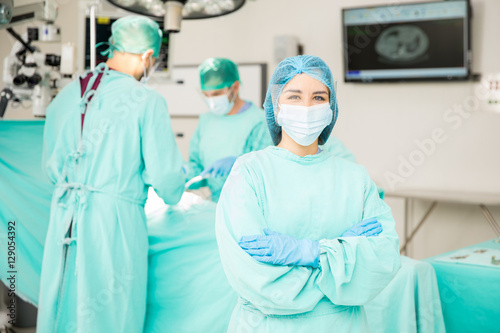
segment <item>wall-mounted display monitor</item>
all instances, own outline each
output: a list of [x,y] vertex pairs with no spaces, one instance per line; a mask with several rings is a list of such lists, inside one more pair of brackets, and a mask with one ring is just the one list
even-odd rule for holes
[[395,5],[344,9],[342,15],[343,25],[344,77],[346,82],[404,81],[417,80],[464,80],[470,77],[471,52],[470,47],[470,23],[471,11],[469,1],[465,0],[402,4]]

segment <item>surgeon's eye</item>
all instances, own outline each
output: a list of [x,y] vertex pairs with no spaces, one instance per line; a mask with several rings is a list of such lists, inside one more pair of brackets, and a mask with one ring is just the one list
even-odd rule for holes
[[326,99],[322,96],[317,95],[319,96],[315,96],[314,95],[313,100],[318,101],[326,101]]
[[299,100],[300,98],[300,96],[296,95],[291,95],[286,98],[289,100]]

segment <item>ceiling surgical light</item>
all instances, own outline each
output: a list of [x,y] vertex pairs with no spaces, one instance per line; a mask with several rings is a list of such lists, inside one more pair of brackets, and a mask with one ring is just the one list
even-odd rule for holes
[[107,0],[112,4],[125,10],[139,14],[149,16],[154,19],[159,20],[164,20],[165,30],[171,32],[178,32],[180,28],[181,19],[198,19],[211,18],[226,15],[235,12],[245,4],[245,0]]

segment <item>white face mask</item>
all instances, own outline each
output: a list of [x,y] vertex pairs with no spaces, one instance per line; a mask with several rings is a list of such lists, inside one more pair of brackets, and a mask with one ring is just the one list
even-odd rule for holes
[[[146,68],[145,61],[143,64],[143,75],[140,81],[141,83],[146,84],[149,79],[153,73],[156,69],[159,63],[158,64],[158,60],[155,64],[156,65],[152,65],[152,56],[150,56],[150,66],[148,71]],[[143,57],[143,61],[145,57],[145,55],[144,54]]]
[[277,122],[288,135],[298,144],[304,146],[309,146],[317,139],[326,126],[327,126],[332,122],[333,114],[329,103],[320,104],[308,107],[296,105],[287,105],[289,104],[278,105],[279,109],[277,117]]
[[229,103],[229,91],[228,93],[223,95],[212,97],[206,97],[206,101],[208,105],[211,112],[215,114],[220,116],[228,114],[232,109],[234,105],[234,103],[236,96],[237,95],[233,96],[233,100]]

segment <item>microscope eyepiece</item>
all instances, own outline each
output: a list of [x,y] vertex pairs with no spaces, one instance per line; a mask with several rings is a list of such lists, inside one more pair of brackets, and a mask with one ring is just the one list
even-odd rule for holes
[[13,84],[17,86],[19,86],[25,83],[28,79],[28,77],[23,74],[19,74],[13,78]]
[[33,87],[40,83],[42,79],[40,75],[35,73],[34,75],[28,78],[27,82],[29,87]]

